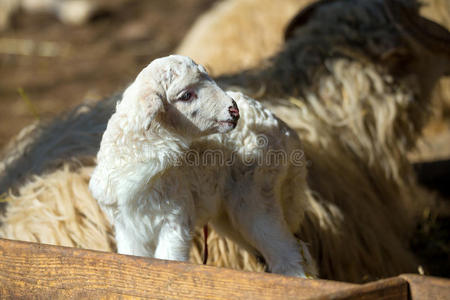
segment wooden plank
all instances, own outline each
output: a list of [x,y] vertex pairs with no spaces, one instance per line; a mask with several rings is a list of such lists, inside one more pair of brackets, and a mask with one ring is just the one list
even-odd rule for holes
[[404,279],[409,283],[410,295],[412,300],[450,300],[450,280],[448,279],[434,277],[428,276],[423,276],[415,274],[404,274],[399,276]]
[[0,298],[14,298],[19,297],[43,299],[74,298],[137,298],[141,297],[181,299],[304,299],[358,286],[356,285],[330,281],[301,279],[270,274],[237,271],[228,269],[197,265],[101,252],[0,239]]
[[324,296],[318,297],[318,299],[353,299],[376,300],[408,300],[408,282],[400,277],[394,277],[369,283],[346,289],[329,294]]

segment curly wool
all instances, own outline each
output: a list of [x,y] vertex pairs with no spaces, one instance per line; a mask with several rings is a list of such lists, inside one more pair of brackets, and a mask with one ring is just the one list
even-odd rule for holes
[[[94,167],[81,167],[74,171],[72,164],[65,164],[56,171],[43,176],[33,176],[27,183],[19,188],[17,195],[10,195],[2,200],[9,203],[7,215],[2,218],[2,225],[0,229],[0,236],[4,238],[87,249],[102,251],[116,251],[114,235],[110,223],[89,191],[88,184]],[[208,265],[253,271],[263,271],[264,267],[257,261],[255,257],[232,242],[218,236],[214,231],[208,235],[209,256]],[[202,263],[203,249],[203,235],[198,229],[195,233],[194,246],[191,250],[191,261],[198,264]]]

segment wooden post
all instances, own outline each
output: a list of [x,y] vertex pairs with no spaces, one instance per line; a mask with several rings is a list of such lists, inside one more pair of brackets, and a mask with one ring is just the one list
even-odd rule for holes
[[448,279],[433,277],[429,276],[425,276],[414,274],[404,274],[399,276],[404,279],[408,282],[411,299],[430,300],[450,300],[450,280]]

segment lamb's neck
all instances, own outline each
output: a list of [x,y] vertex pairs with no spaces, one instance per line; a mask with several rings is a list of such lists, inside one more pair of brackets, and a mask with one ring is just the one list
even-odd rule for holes
[[122,131],[120,134],[113,134],[115,127],[112,125],[106,133],[102,142],[103,146],[98,156],[99,170],[105,170],[105,175],[113,180],[120,194],[120,201],[122,202],[138,200],[143,191],[148,188],[157,183],[158,178],[167,170],[177,166],[182,160],[184,154],[188,148],[187,144],[179,138],[173,135],[153,132],[127,132]]
[[[159,130],[151,133],[146,133],[144,137],[140,138],[136,142],[136,150],[140,152],[140,159],[138,162],[150,163],[160,165],[162,169],[178,165],[183,156],[189,148],[190,141],[171,133],[166,130]],[[129,145],[132,149],[134,147]]]

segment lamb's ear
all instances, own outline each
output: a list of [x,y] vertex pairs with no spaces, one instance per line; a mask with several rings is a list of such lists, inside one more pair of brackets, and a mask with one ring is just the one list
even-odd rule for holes
[[198,65],[199,70],[204,73],[206,74],[210,74],[209,73],[206,67],[202,65]]
[[164,105],[161,96],[154,92],[144,93],[139,96],[139,101],[142,103],[141,108],[143,108],[143,112],[137,112],[143,114],[142,124],[145,130],[149,130],[150,126],[151,126],[152,122],[159,114],[164,112]]

